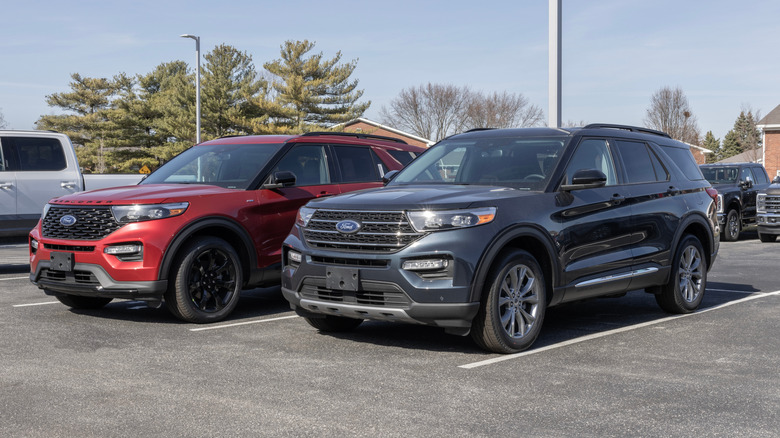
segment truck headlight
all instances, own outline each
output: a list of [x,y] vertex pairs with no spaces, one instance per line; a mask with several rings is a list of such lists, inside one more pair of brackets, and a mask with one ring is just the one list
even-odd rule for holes
[[766,194],[760,192],[757,196],[756,206],[757,210],[757,213],[766,213]]
[[125,205],[121,206],[112,206],[112,212],[118,223],[128,223],[152,220],[160,219],[177,216],[183,214],[189,206],[188,202],[180,203],[156,204]]
[[458,210],[437,211],[433,210],[417,211],[408,211],[407,216],[413,228],[418,232],[434,231],[468,227],[480,225],[491,222],[495,217],[496,211],[496,207],[482,207],[482,208]]

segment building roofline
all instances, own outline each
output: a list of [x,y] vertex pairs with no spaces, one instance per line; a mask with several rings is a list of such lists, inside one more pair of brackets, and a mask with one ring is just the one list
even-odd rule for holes
[[395,128],[384,125],[366,118],[359,117],[350,121],[335,126],[342,126],[346,127],[359,122],[362,122],[394,133],[400,135],[422,142],[429,146],[430,146],[436,143],[428,139],[417,136],[400,130]]

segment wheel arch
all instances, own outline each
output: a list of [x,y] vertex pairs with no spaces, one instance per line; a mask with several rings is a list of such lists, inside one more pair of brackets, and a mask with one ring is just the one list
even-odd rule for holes
[[528,252],[537,260],[544,274],[545,280],[545,286],[549,292],[547,298],[548,304],[554,301],[555,285],[559,275],[559,264],[556,255],[554,243],[549,235],[534,225],[519,225],[506,230],[494,238],[482,256],[479,261],[471,288],[471,301],[480,301],[488,275],[495,262],[506,250],[519,249]]
[[715,245],[712,232],[705,217],[697,213],[693,213],[683,218],[674,239],[672,248],[676,249],[683,237],[688,234],[695,236],[703,246],[707,263],[707,270],[709,270],[713,262],[712,258]]
[[229,243],[237,253],[241,262],[242,276],[245,285],[249,281],[253,266],[257,265],[257,258],[252,240],[247,231],[239,224],[227,218],[213,217],[198,220],[186,226],[174,238],[166,250],[158,275],[161,280],[169,280],[173,263],[183,246],[193,238],[201,236],[212,236],[220,238]]

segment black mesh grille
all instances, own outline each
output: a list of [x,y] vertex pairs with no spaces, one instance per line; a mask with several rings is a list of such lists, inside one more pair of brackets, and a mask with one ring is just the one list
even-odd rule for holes
[[780,213],[780,195],[766,195],[765,201],[766,203],[766,211],[769,213]]
[[[78,240],[98,240],[119,229],[121,225],[117,223],[109,207],[77,207],[51,206],[42,222],[43,236],[48,238]],[[67,214],[76,218],[75,224],[66,227],[61,223],[60,219]]]
[[[403,212],[371,212],[351,211],[317,210],[303,231],[304,238],[310,246],[320,248],[329,249],[387,253],[399,250],[421,237],[424,233],[418,233],[412,228]],[[356,233],[341,233],[336,228],[336,224],[344,220],[352,220],[361,224],[360,230]]]
[[385,307],[407,308],[411,304],[411,300],[397,285],[391,284],[365,281],[361,281],[361,291],[330,290],[325,287],[325,280],[316,278],[307,278],[303,282],[300,292],[303,298],[315,299],[325,301]]

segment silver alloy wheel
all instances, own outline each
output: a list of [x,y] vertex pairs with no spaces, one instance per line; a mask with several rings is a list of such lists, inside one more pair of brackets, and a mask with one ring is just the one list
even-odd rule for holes
[[739,233],[738,215],[734,214],[735,215],[729,215],[728,219],[729,219],[727,226],[728,228],[727,232],[729,233],[729,237],[735,240]]
[[498,300],[501,324],[505,332],[511,337],[517,339],[524,337],[531,331],[536,321],[539,308],[538,286],[531,269],[524,265],[514,265],[507,273],[502,281],[500,293]]
[[697,248],[692,245],[685,248],[679,263],[679,289],[684,300],[688,303],[694,302],[702,292],[703,278],[703,262],[702,257]]

